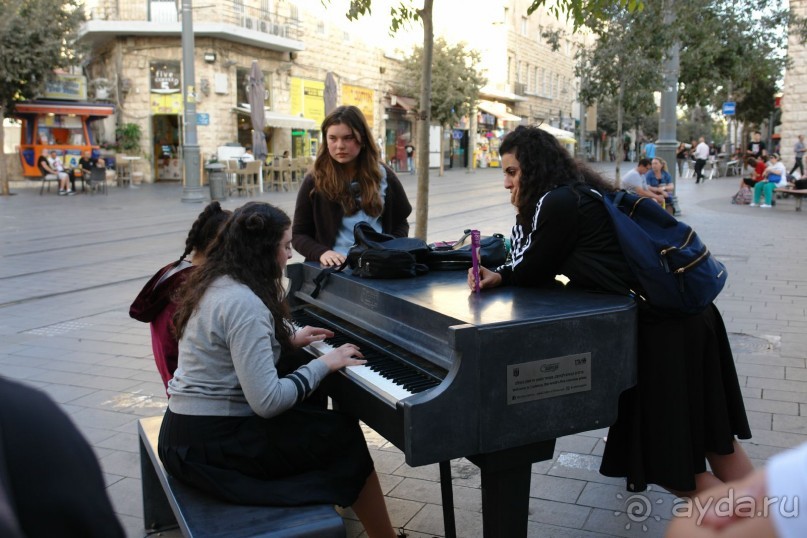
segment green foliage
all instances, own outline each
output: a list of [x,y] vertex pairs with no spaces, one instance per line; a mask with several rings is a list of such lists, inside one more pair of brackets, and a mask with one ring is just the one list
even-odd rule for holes
[[140,125],[135,123],[124,123],[116,129],[116,140],[119,148],[126,153],[140,153],[140,143],[142,136],[142,131]]
[[[674,31],[681,41],[681,59],[679,83],[679,102],[691,106],[710,106],[718,110],[722,102],[729,100],[737,101],[738,119],[759,123],[769,116],[776,88],[772,82],[780,78],[787,63],[785,55],[788,25],[796,22],[787,9],[783,0],[736,2],[732,0],[709,0],[705,4],[690,0],[676,0],[677,19]],[[758,106],[757,100],[767,101],[769,106]],[[766,88],[769,95],[761,96],[759,92]],[[746,98],[751,101],[742,106]]]
[[575,29],[585,26],[592,26],[597,21],[608,20],[614,8],[625,10],[631,13],[638,13],[644,9],[646,2],[642,0],[558,0],[552,3],[545,0],[533,0],[526,13],[531,14],[544,5],[548,5],[548,12],[558,19],[564,18],[572,21]]
[[85,19],[83,8],[76,0],[5,0],[0,3],[0,108],[6,118],[12,114],[14,102],[34,98],[40,94],[44,84],[57,68],[65,68],[78,62],[80,53],[74,47],[75,38],[80,25]]
[[[431,117],[444,126],[452,125],[464,116],[469,115],[478,97],[480,89],[486,84],[486,79],[479,74],[478,67],[481,57],[477,51],[466,49],[464,44],[449,45],[443,38],[437,38],[434,43],[432,63],[431,94]],[[417,47],[405,61],[401,79],[398,83],[403,94],[408,95],[419,95],[422,75],[422,47]]]
[[[390,7],[390,27],[389,34],[393,35],[402,27],[411,22],[416,22],[420,20],[420,15],[419,10],[410,3],[402,1],[397,6]],[[350,20],[356,20],[362,16],[371,13],[372,0],[351,0],[346,17]],[[323,4],[327,3],[330,0],[322,0]]]

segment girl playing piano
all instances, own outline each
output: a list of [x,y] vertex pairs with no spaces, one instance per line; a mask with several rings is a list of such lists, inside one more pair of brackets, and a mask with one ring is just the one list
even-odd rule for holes
[[159,437],[159,455],[167,470],[179,480],[232,503],[286,506],[326,503],[352,507],[371,537],[394,537],[394,533],[370,455],[357,419],[312,405],[306,400],[326,375],[345,366],[363,364],[362,355],[354,344],[345,344],[280,378],[276,366],[282,355],[334,334],[324,329],[308,327],[294,332],[288,322],[289,311],[284,298],[283,273],[291,252],[290,220],[284,212],[266,203],[251,202],[233,212],[208,250],[206,260],[187,280],[181,291],[175,322],[179,343],[179,365],[167,389],[171,397]]

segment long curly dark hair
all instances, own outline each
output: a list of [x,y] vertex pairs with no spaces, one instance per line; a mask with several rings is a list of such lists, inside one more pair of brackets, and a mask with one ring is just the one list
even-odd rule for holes
[[181,288],[177,310],[174,317],[177,339],[181,338],[188,321],[207,290],[218,277],[226,275],[250,288],[268,308],[275,321],[275,334],[283,349],[290,349],[290,329],[283,321],[289,317],[288,307],[284,300],[284,291],[281,283],[282,269],[277,260],[281,241],[291,222],[287,214],[278,208],[263,202],[250,202],[234,211],[209,247],[205,261],[188,278]]
[[538,200],[547,192],[558,186],[584,182],[603,192],[614,191],[614,185],[583,163],[574,159],[560,143],[555,136],[535,126],[520,126],[506,135],[499,148],[500,155],[511,154],[518,160],[520,170],[519,191],[517,206],[520,223],[528,225],[532,220]]
[[[323,121],[321,127],[323,139],[313,166],[313,172],[315,183],[315,190],[329,200],[340,204],[346,215],[353,215],[361,208],[370,216],[377,217],[383,212],[383,204],[380,196],[381,174],[379,166],[379,151],[367,121],[360,109],[354,106],[340,106],[333,110]],[[341,124],[348,126],[361,146],[361,150],[355,161],[355,172],[354,177],[349,176],[344,166],[333,159],[328,149],[327,130],[332,126]],[[355,181],[355,186],[351,185]]]
[[222,225],[232,213],[230,210],[224,210],[218,201],[213,201],[205,207],[194,222],[189,232],[185,242],[185,250],[175,265],[181,263],[192,251],[204,252],[215,237]]

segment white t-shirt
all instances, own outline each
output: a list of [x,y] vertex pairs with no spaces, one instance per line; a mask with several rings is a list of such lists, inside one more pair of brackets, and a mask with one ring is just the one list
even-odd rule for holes
[[708,145],[704,142],[700,142],[697,146],[694,153],[695,158],[699,160],[707,160],[709,157],[709,149]]
[[807,497],[807,442],[797,447],[772,457],[768,463],[767,474],[767,496],[769,500],[777,499],[769,508],[779,538],[802,538],[807,536],[807,514],[803,513],[804,508]]
[[638,188],[647,190],[647,183],[644,174],[639,173],[639,171],[634,168],[623,176],[621,183],[623,189],[634,191]]

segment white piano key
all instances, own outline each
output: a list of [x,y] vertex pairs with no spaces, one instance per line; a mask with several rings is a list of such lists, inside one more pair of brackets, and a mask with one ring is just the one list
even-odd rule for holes
[[[412,392],[395,383],[394,381],[371,369],[365,365],[348,366],[343,370],[343,374],[390,403],[394,406],[398,401],[412,395]],[[316,357],[324,355],[334,349],[331,345],[323,341],[318,341],[306,346],[305,350]]]

